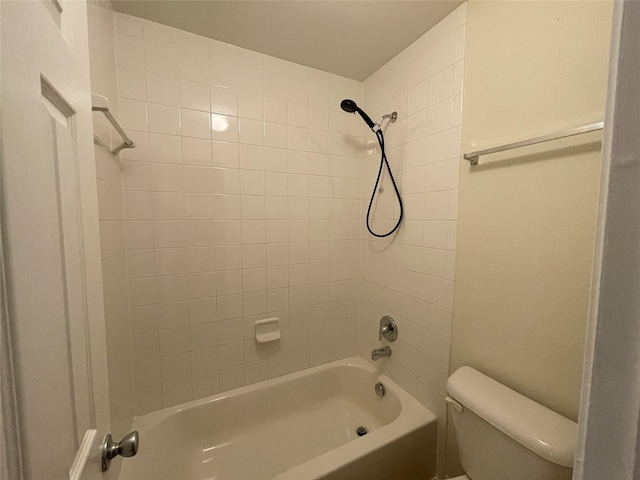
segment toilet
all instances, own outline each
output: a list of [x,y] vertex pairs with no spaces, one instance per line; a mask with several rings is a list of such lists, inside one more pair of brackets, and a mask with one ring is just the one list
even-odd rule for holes
[[451,408],[451,415],[456,433],[461,464],[466,474],[451,480],[570,480],[577,436],[577,424],[509,388],[472,368],[464,366],[455,371],[447,380],[448,402]]

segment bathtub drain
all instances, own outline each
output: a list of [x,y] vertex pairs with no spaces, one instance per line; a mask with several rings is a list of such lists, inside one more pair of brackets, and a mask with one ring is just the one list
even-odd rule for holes
[[357,428],[356,432],[358,435],[359,436],[363,436],[367,434],[368,433],[367,429],[363,426],[361,426]]

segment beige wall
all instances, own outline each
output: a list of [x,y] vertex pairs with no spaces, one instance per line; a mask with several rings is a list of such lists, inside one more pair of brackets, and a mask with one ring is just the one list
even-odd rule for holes
[[[471,167],[464,161],[461,169],[458,240],[451,371],[462,365],[470,365],[567,417],[577,419],[587,315],[600,167],[600,132],[482,158],[478,166]],[[611,13],[610,2],[469,2],[462,143],[463,153],[603,120]]]

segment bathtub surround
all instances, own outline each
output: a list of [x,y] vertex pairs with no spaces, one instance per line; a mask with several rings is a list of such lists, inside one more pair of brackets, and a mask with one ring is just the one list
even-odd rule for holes
[[[452,370],[463,365],[471,366],[574,421],[577,417],[589,296],[601,157],[599,132],[479,159],[481,164],[472,168],[465,161],[461,171],[460,222],[452,346]],[[474,101],[465,103],[463,126],[463,153],[603,120],[606,88],[611,3],[470,2],[468,7],[465,97]]]
[[[361,83],[118,13],[116,17],[116,52],[120,119],[138,147],[122,153],[125,224],[130,303],[136,414],[141,414],[356,354],[358,334],[359,220],[362,123],[345,115],[338,106],[345,96],[362,101]],[[279,316],[282,339],[268,344],[255,342],[254,321]]]
[[[134,413],[133,373],[124,234],[124,217],[122,179],[119,158],[111,154],[105,147],[96,145],[95,150],[103,287],[109,387],[109,395],[112,435],[118,439],[130,431]],[[104,1],[100,5],[89,3],[87,7],[92,91],[103,95],[109,99],[111,112],[118,117],[118,104],[115,69],[114,13]],[[94,113],[94,132],[108,145],[119,145],[120,136],[114,131],[102,113]],[[112,463],[110,472],[118,472],[122,459],[117,458]]]
[[[374,118],[394,110],[398,111],[398,121],[385,127],[388,158],[401,190],[405,208],[405,217],[399,232],[388,239],[377,239],[368,234],[361,222],[360,356],[369,360],[373,348],[388,344],[393,354],[373,364],[438,416],[439,432],[439,473],[443,473],[446,423],[445,383],[448,375],[456,250],[457,208],[462,98],[462,76],[464,67],[466,3],[464,4],[364,82],[364,105],[374,113]],[[374,229],[384,231],[394,224],[399,212],[390,179],[386,175],[372,216]],[[379,156],[373,135],[365,132],[365,139],[372,148],[363,159],[361,210],[366,213],[369,197],[375,181]],[[378,321],[386,313],[396,320],[399,330],[398,340],[391,343],[378,341]]]

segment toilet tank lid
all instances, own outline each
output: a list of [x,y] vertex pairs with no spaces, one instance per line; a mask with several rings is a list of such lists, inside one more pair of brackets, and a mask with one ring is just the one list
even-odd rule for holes
[[556,464],[572,468],[577,437],[577,424],[569,419],[545,407],[470,367],[464,366],[456,370],[447,380],[447,390],[454,399],[509,437],[538,455]]

